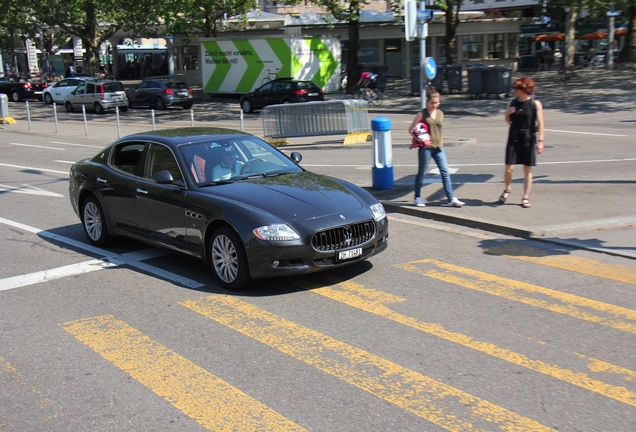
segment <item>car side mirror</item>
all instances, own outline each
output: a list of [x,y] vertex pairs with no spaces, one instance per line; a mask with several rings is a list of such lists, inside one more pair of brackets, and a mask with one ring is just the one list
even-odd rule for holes
[[294,162],[298,164],[300,163],[302,159],[302,155],[298,152],[295,151],[291,153],[290,157]]
[[158,172],[153,176],[153,178],[157,184],[170,184],[174,183],[174,179],[171,173],[167,170],[163,170]]

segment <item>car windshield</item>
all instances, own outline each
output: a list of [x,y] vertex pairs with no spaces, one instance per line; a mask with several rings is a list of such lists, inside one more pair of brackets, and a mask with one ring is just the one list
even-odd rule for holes
[[299,173],[304,171],[284,154],[274,147],[260,139],[249,135],[243,136],[219,138],[210,137],[209,140],[186,144],[179,147],[182,156],[185,162],[185,170],[199,187],[221,184],[235,181],[267,177],[274,175]]
[[104,85],[104,92],[111,92],[122,91],[124,90],[123,86],[121,82],[114,81],[112,82],[106,82],[102,85]]
[[166,85],[167,88],[171,88],[177,90],[186,90],[188,89],[187,85],[183,82],[167,82]]

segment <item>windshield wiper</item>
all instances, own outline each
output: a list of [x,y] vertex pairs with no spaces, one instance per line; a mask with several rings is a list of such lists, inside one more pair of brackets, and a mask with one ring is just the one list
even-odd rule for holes
[[210,181],[212,182],[206,182],[196,185],[199,187],[204,187],[220,185],[226,184],[230,184],[236,182],[236,178],[232,179],[226,180]]

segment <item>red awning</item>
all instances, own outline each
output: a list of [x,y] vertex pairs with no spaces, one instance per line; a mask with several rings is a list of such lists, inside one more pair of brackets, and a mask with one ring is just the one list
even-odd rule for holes
[[607,39],[608,37],[608,33],[606,32],[593,32],[591,33],[587,33],[577,38],[580,40],[596,40]]
[[537,42],[542,42],[542,41],[546,42],[563,41],[565,37],[566,36],[562,33],[554,33],[550,34],[541,34],[536,36],[534,40]]
[[623,27],[624,28],[620,28],[616,30],[615,29],[614,35],[617,36],[626,36],[627,34],[627,28]]

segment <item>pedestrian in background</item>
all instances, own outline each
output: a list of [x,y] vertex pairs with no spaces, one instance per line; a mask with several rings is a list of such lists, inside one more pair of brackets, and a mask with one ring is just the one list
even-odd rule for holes
[[425,123],[427,127],[430,138],[430,144],[417,147],[418,155],[418,171],[415,179],[414,190],[415,195],[414,200],[414,205],[420,207],[424,207],[425,205],[421,198],[421,188],[431,158],[433,158],[439,169],[443,186],[449,202],[445,206],[458,207],[462,207],[465,203],[457,199],[454,195],[446,156],[444,151],[443,144],[442,126],[444,114],[439,108],[441,101],[440,93],[433,87],[428,87],[426,91],[426,107],[419,113],[416,116],[409,128],[409,132],[415,140],[421,141],[416,132],[416,126],[420,123]]
[[533,79],[526,77],[522,77],[514,81],[514,92],[516,97],[511,100],[505,113],[505,121],[510,125],[505,155],[505,169],[504,176],[505,188],[499,199],[499,203],[504,204],[511,193],[512,176],[515,165],[523,164],[524,168],[523,195],[521,202],[522,207],[527,208],[531,206],[529,198],[533,180],[532,167],[536,166],[536,155],[542,153],[544,149],[544,128],[543,107],[540,101],[536,100],[531,96],[535,90],[535,85]]

